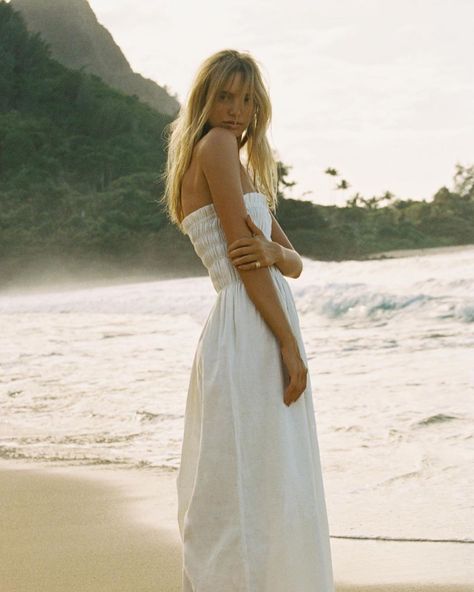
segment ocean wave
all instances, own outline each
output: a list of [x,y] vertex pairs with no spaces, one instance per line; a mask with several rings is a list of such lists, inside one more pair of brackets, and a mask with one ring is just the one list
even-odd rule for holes
[[468,302],[470,303],[461,304],[456,307],[454,317],[464,321],[468,323],[474,322],[474,302]]
[[37,446],[42,444],[65,445],[78,445],[109,444],[127,443],[143,436],[142,432],[137,432],[133,433],[120,434],[100,433],[93,433],[61,435],[22,436],[15,438],[15,440],[20,446],[29,445]]
[[419,306],[433,299],[430,295],[423,294],[401,295],[368,291],[366,285],[345,283],[337,284],[331,283],[323,287],[319,286],[308,286],[303,289],[295,291],[300,310],[303,314],[316,311],[325,316],[336,318],[349,314],[367,317],[373,316],[378,312],[385,312],[398,311],[414,305]]
[[169,420],[174,420],[182,418],[179,414],[165,413],[154,413],[149,411],[143,410],[136,411],[136,415],[140,416],[140,423],[150,422],[155,423],[160,421]]
[[98,456],[76,455],[64,456],[60,454],[50,454],[46,453],[42,454],[38,453],[26,451],[13,447],[0,446],[0,458],[14,460],[24,460],[36,462],[52,463],[57,462],[66,465],[106,465],[129,466],[134,466],[135,463],[113,459],[108,459]]
[[74,466],[103,466],[117,467],[129,469],[142,469],[154,470],[166,473],[177,473],[177,467],[162,463],[157,463],[149,460],[128,458],[107,458],[92,454],[80,454],[68,451],[63,454],[57,451],[52,453],[48,452],[40,453],[36,449],[32,450],[5,446],[0,445],[0,458],[7,460],[23,461],[47,465]]
[[431,415],[423,419],[416,422],[415,427],[417,426],[422,427],[439,423],[442,423],[459,419],[463,419],[460,416],[444,414],[443,413],[439,413],[434,415]]
[[459,300],[459,296],[433,295],[426,293],[411,293],[403,294],[372,290],[366,285],[358,283],[351,284],[345,283],[329,283],[324,286],[312,285],[294,291],[298,309],[301,314],[315,313],[331,319],[340,319],[345,317],[370,320],[387,319],[401,314],[417,316],[421,314],[425,314],[432,318],[441,320],[452,319],[462,322],[469,323],[474,321],[474,302]]
[[373,536],[361,535],[330,535],[330,538],[364,540],[398,541],[403,542],[428,542],[451,543],[457,543],[472,544],[474,543],[474,539],[466,538],[435,538],[413,537],[392,537],[380,535]]

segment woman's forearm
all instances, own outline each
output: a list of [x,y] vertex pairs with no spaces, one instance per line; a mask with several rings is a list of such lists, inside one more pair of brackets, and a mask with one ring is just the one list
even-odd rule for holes
[[302,260],[297,251],[285,247],[277,243],[273,243],[279,246],[277,260],[275,264],[279,269],[283,275],[294,278],[298,278],[302,272],[303,266]]
[[238,270],[249,297],[279,342],[280,346],[287,345],[295,345],[297,348],[297,343],[287,316],[284,310],[268,267],[251,270]]

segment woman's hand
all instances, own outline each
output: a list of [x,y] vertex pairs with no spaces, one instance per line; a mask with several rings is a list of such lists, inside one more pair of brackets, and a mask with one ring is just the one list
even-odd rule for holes
[[298,400],[301,395],[305,390],[307,385],[307,381],[308,369],[301,358],[297,342],[293,341],[294,342],[280,347],[283,362],[284,378],[285,387],[283,396],[284,404],[288,406]]
[[273,265],[279,260],[281,251],[280,245],[273,241],[267,239],[262,231],[253,221],[248,213],[246,219],[247,225],[253,233],[253,237],[247,237],[235,240],[228,248],[228,254],[234,266],[239,269],[244,270],[256,269],[256,262],[260,263],[259,267],[265,267]]

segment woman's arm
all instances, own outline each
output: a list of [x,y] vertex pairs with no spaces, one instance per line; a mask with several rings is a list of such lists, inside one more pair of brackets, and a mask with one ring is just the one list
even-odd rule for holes
[[301,274],[303,267],[302,260],[298,253],[294,250],[279,245],[281,249],[280,255],[275,264],[279,269],[283,275],[293,278],[298,278]]
[[[240,163],[237,139],[232,132],[224,128],[215,127],[210,130],[203,139],[198,157],[210,188],[214,206],[221,223],[228,245],[241,237],[250,237],[252,233],[245,220],[247,215],[240,178]],[[303,362],[297,341],[281,303],[268,267],[249,270],[238,269],[247,293],[278,341],[284,366],[287,372],[283,397],[284,403],[288,406],[297,400],[306,389],[308,369]]]
[[272,241],[278,244],[280,248],[279,252],[279,256],[275,264],[279,269],[283,275],[294,278],[298,278],[301,274],[303,267],[302,259],[291,243],[271,211],[272,223],[271,237]]
[[[243,196],[240,175],[239,156],[237,139],[231,131],[224,128],[216,127],[208,132],[203,140],[199,154],[199,160],[210,189],[215,210],[220,220],[228,245],[239,238],[253,236],[245,221],[247,213]],[[248,270],[237,269],[250,298],[279,342],[280,346],[297,347],[297,343],[288,319],[282,306],[268,268]]]
[[274,265],[278,267],[282,274],[289,277],[298,278],[301,273],[303,266],[301,258],[288,239],[271,212],[270,211],[273,221],[272,226],[271,239],[267,238],[260,227],[257,226],[249,214],[246,218],[246,222],[253,237],[241,237],[228,246],[228,252],[232,262],[239,270],[250,270],[255,269],[255,262],[259,261],[263,267],[268,267]]

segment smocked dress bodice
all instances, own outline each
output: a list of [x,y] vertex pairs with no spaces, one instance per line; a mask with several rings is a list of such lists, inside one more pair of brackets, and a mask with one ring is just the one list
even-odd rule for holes
[[[225,234],[213,204],[207,204],[187,215],[182,221],[182,228],[185,234],[189,236],[195,251],[207,269],[216,292],[220,292],[224,287],[234,282],[242,281],[227,252],[228,246]],[[271,240],[272,220],[266,197],[263,193],[257,192],[244,193],[244,200],[247,210],[255,224],[261,229],[267,239]]]

